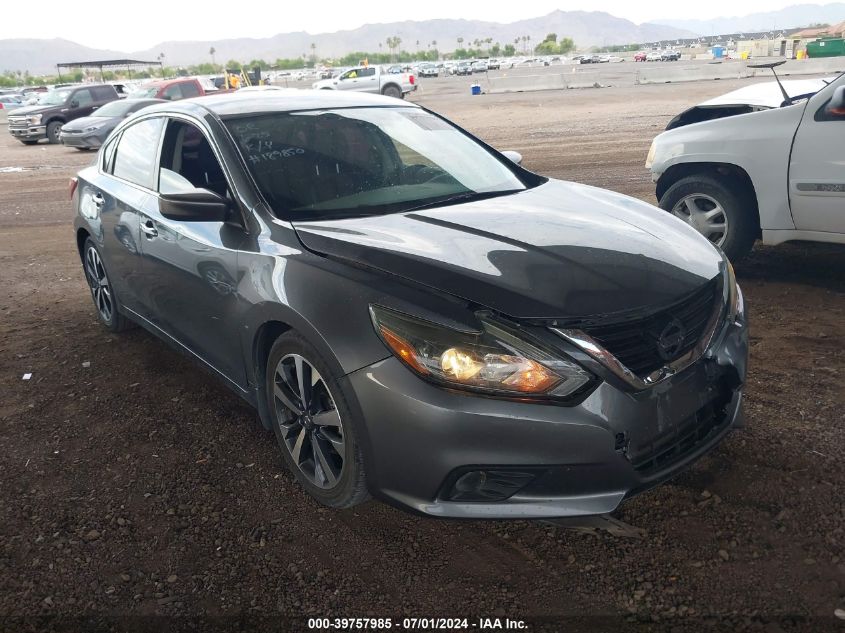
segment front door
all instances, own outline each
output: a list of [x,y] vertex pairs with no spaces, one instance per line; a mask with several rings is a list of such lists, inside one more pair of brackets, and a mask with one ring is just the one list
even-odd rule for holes
[[819,232],[845,233],[845,115],[828,112],[827,106],[834,91],[839,87],[845,86],[845,74],[809,100],[795,137],[790,161],[789,178],[789,191],[792,214],[796,228],[800,230]]
[[171,119],[164,132],[157,187],[158,195],[151,196],[141,214],[140,222],[144,299],[152,322],[237,385],[243,386],[246,380],[242,361],[237,314],[237,250],[246,235],[237,223],[174,220],[162,216],[160,195],[206,189],[233,200],[230,186],[206,135],[192,123]]

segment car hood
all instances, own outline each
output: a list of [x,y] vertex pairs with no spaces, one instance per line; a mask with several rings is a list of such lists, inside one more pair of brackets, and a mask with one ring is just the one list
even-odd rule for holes
[[[710,107],[726,105],[745,105],[763,108],[779,108],[785,99],[777,83],[773,81],[749,85],[700,103],[697,107]],[[815,79],[793,80],[781,81],[787,94],[793,97],[805,94],[815,93],[823,88],[834,79],[830,78],[826,80],[819,78]]]
[[561,319],[624,313],[636,313],[673,303],[719,274],[722,256],[710,243],[682,221],[642,201],[589,186],[552,180],[538,187],[515,194],[446,207],[374,217],[293,223],[303,244],[312,251],[364,265],[423,284],[516,318]]
[[15,109],[15,116],[24,115],[28,115],[41,113],[63,107],[64,106],[58,105],[32,105],[28,106],[23,106]]
[[81,117],[63,125],[62,129],[67,131],[82,130],[88,127],[95,125],[102,127],[108,126],[112,128],[120,121],[122,117],[105,117],[90,116],[86,117]]

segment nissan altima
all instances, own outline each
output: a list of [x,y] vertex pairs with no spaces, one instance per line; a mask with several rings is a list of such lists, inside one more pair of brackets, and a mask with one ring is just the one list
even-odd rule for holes
[[112,332],[136,323],[190,356],[257,409],[261,422],[275,433],[283,458],[304,489],[324,505],[348,508],[372,495],[408,510],[439,517],[536,518],[608,513],[629,497],[674,476],[717,445],[740,421],[747,352],[747,325],[741,292],[724,254],[684,222],[644,202],[593,187],[546,178],[521,167],[518,153],[497,151],[440,116],[416,105],[374,95],[318,91],[274,91],[206,97],[152,106],[119,124],[90,165],[72,183],[76,241],[98,318]]

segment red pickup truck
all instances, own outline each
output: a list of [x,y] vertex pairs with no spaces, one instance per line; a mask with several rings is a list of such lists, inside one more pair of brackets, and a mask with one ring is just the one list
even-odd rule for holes
[[206,91],[198,80],[193,78],[180,78],[173,79],[153,81],[143,84],[134,90],[129,94],[129,98],[137,99],[140,98],[154,98],[170,100],[178,100],[205,95]]

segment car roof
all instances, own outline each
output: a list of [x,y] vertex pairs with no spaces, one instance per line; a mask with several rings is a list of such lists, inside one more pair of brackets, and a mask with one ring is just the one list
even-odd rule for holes
[[167,102],[167,105],[153,106],[148,111],[160,110],[179,111],[196,114],[199,106],[221,117],[229,117],[246,114],[360,107],[401,107],[418,108],[419,106],[386,96],[356,92],[345,92],[330,90],[292,89],[240,92],[203,96],[184,100]]
[[145,87],[157,86],[155,87],[167,86],[177,83],[182,83],[192,81],[196,81],[196,79],[192,77],[178,77],[180,78],[162,79],[149,81],[142,84]]

